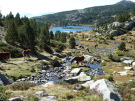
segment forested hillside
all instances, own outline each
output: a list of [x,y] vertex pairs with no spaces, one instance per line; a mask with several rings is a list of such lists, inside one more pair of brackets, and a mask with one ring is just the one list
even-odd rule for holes
[[130,1],[126,1],[124,0],[122,1],[117,3],[113,5],[100,6],[87,8],[79,10],[76,10],[61,12],[53,14],[45,15],[36,17],[32,17],[38,22],[40,23],[38,24],[47,23],[54,26],[69,25],[87,24],[88,24],[92,25],[96,23],[98,25],[104,25],[102,24],[113,22],[115,19],[115,15],[117,14],[121,14],[126,12],[130,12],[135,6],[135,3]]

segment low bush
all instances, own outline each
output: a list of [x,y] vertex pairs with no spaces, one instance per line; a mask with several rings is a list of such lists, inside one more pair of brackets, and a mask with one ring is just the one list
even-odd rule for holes
[[114,81],[112,73],[107,79],[110,81]]
[[115,62],[120,62],[120,57],[118,55],[114,55],[110,54],[108,56],[109,59]]
[[4,43],[2,42],[0,42],[0,52],[2,52],[7,51],[11,53],[11,57],[21,57],[22,55],[22,50],[18,48],[12,46]]
[[4,87],[0,86],[0,101],[7,101],[6,92],[4,91],[6,91]]
[[18,83],[14,83],[12,84],[7,86],[7,89],[16,90],[27,90],[31,87],[33,87],[37,85],[35,83],[27,82],[16,82]]

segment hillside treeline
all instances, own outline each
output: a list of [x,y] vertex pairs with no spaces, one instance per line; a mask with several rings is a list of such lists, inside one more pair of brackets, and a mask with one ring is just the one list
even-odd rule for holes
[[66,41],[66,33],[62,33],[59,31],[55,32],[57,33],[55,35],[51,30],[49,33],[49,26],[46,24],[43,25],[39,27],[34,19],[30,19],[25,16],[26,17],[20,17],[20,14],[18,13],[14,16],[11,11],[7,16],[3,16],[0,12],[0,26],[4,27],[7,33],[5,37],[6,42],[11,45],[18,47],[20,47],[24,49],[30,49],[35,50],[35,46],[38,46],[38,48],[43,49],[49,49],[50,45],[51,45],[51,41],[49,40],[54,40],[61,41],[63,43],[67,42]]

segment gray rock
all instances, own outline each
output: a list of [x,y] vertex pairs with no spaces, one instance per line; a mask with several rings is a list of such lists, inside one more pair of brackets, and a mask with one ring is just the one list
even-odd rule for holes
[[47,95],[46,91],[39,91],[34,94],[39,98],[43,98],[42,97]]
[[120,58],[120,61],[123,62],[125,60],[130,60],[130,58],[126,57]]
[[131,22],[125,24],[124,28],[127,30],[132,30],[133,28],[134,26],[135,28],[135,21],[131,21]]
[[82,69],[80,68],[76,68],[72,70],[71,73],[71,74],[76,75],[80,74],[80,73]]
[[69,79],[65,79],[64,81],[70,84],[74,84],[78,82],[78,79],[74,78],[76,79],[70,78]]
[[90,87],[90,84],[94,83],[94,80],[92,80],[90,81],[85,82],[87,83],[81,84],[83,87]]
[[0,77],[1,81],[0,79],[1,83],[0,83],[1,85],[3,81],[4,86],[5,85],[13,83],[13,80],[9,79],[6,75],[2,74],[0,74]]
[[93,89],[97,91],[97,92],[102,94],[103,96],[103,100],[110,101],[122,101],[122,99],[119,93],[118,92],[116,87],[109,81],[105,79],[100,79],[102,80],[97,80],[97,81],[91,84],[90,85],[90,89],[92,90]]
[[130,20],[135,20],[135,16],[134,16],[130,18],[132,19]]
[[135,67],[135,62],[134,63],[133,61],[132,66]]
[[57,101],[56,96],[46,96],[48,97],[44,97],[40,100],[43,101]]
[[84,88],[82,85],[79,84],[75,86],[74,89],[76,90],[80,90]]
[[131,67],[124,67],[125,70],[135,70]]
[[113,30],[108,33],[113,36],[118,36],[124,34],[124,32],[119,30]]
[[84,72],[81,72],[80,75],[73,77],[71,78],[74,79],[78,79],[78,81],[87,81],[91,80],[91,77],[86,75]]
[[114,26],[118,28],[122,27],[122,24],[119,22],[113,22],[112,26]]
[[16,97],[12,98],[10,98],[9,101],[24,101],[20,99],[22,98]]

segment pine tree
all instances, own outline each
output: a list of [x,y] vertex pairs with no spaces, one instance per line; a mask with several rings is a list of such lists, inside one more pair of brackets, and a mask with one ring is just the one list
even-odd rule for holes
[[0,11],[0,26],[4,25],[2,23],[2,15]]
[[133,8],[132,12],[132,16],[135,16],[135,8]]
[[17,29],[15,26],[14,22],[12,21],[11,20],[10,25],[8,29],[6,37],[5,35],[5,40],[10,44],[15,45],[15,42],[19,41],[18,40],[18,34],[16,29]]
[[50,39],[49,32],[48,25],[45,25],[41,30],[41,32],[38,40],[38,44],[40,48],[45,49],[47,46],[48,45],[50,44]]
[[54,39],[54,35],[52,31],[50,31],[50,39]]
[[20,26],[21,24],[20,14],[18,13],[17,13],[14,19],[15,24],[16,26]]
[[26,44],[28,49],[29,48],[33,50],[34,50],[35,42],[35,35],[34,30],[30,25],[29,19],[24,25],[24,29],[25,39],[25,46]]
[[71,37],[69,41],[69,45],[71,49],[75,48],[75,38],[73,37]]

